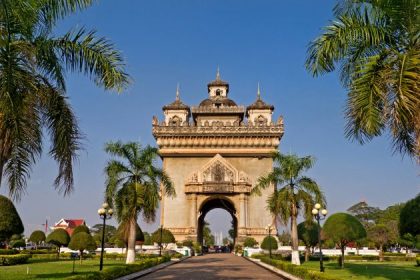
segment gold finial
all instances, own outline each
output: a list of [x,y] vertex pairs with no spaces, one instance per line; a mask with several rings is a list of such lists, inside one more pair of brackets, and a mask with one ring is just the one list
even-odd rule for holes
[[216,80],[220,80],[220,71],[219,66],[217,67]]
[[257,97],[259,101],[260,99],[260,94],[261,96],[260,89],[260,84],[258,81],[257,88]]
[[176,94],[176,100],[179,101],[179,83],[177,83]]

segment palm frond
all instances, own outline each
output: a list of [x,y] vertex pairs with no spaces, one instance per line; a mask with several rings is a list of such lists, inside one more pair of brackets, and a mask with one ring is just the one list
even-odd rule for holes
[[72,191],[73,187],[73,163],[77,158],[77,153],[80,149],[80,141],[82,138],[77,122],[76,118],[72,110],[65,97],[58,91],[50,87],[40,89],[43,91],[38,94],[42,97],[41,101],[43,108],[43,114],[51,140],[51,148],[49,154],[58,162],[59,168],[58,175],[56,178],[54,183],[56,187],[66,195]]
[[385,127],[386,121],[386,111],[388,106],[387,93],[387,82],[389,74],[389,70],[384,62],[387,58],[387,54],[382,55],[377,55],[369,57],[364,63],[360,63],[354,76],[346,106],[346,117],[347,121],[346,130],[346,136],[351,139],[353,138],[362,143],[373,138],[381,134]]
[[[386,44],[392,38],[389,33],[389,30],[381,23],[381,19],[372,19],[365,9],[361,12],[341,15],[330,25],[326,27],[324,33],[309,45],[306,63],[306,67],[309,72],[315,76],[334,71],[338,63],[343,59],[347,58],[353,61],[357,61],[367,51],[371,52],[378,44]],[[357,55],[357,57],[349,57],[349,55]]]
[[50,39],[55,48],[62,56],[66,66],[69,70],[83,73],[92,78],[98,86],[103,86],[106,90],[113,89],[120,92],[127,87],[130,82],[129,75],[123,70],[124,60],[119,52],[115,50],[114,46],[110,41],[103,37],[97,38],[94,31],[87,32],[83,27],[75,32],[68,32],[63,36],[56,39]]

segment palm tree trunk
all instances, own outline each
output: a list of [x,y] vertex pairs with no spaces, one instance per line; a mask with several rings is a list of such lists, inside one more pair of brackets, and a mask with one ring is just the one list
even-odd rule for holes
[[293,203],[292,207],[291,224],[291,229],[292,249],[292,260],[291,258],[292,264],[299,265],[300,265],[299,253],[298,248],[298,240],[297,221],[297,210],[295,205]]
[[380,252],[379,253],[379,261],[384,261],[384,260],[383,245],[381,244],[379,248]]
[[305,262],[308,262],[309,261],[310,247],[308,246],[306,246],[305,257]]
[[135,217],[130,220],[129,231],[128,240],[127,253],[126,264],[134,263],[135,261],[135,252],[136,232],[136,219]]

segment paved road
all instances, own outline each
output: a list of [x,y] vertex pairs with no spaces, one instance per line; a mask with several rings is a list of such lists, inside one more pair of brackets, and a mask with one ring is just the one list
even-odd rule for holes
[[271,280],[284,279],[271,272],[263,268],[240,257],[229,254],[209,254],[202,256],[193,257],[181,262],[145,276],[137,279],[146,280],[146,279],[161,280],[174,279],[185,280],[201,280],[232,279],[255,279],[262,280],[269,279]]

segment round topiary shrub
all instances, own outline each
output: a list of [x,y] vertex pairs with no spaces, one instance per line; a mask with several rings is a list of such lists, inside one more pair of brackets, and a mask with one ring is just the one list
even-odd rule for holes
[[6,241],[12,237],[12,235],[17,234],[19,235],[23,233],[24,229],[21,219],[16,209],[11,200],[4,196],[0,195],[0,241]]
[[276,238],[272,236],[266,236],[261,244],[261,248],[265,250],[270,250],[270,244],[272,250],[277,250],[278,248],[278,244]]
[[244,242],[243,245],[245,247],[251,247],[251,248],[256,246],[258,243],[255,239],[251,237],[247,237]]
[[85,225],[81,225],[77,226],[74,230],[73,229],[72,236],[78,234],[76,233],[84,232],[88,234],[90,234],[90,232],[89,228]]

